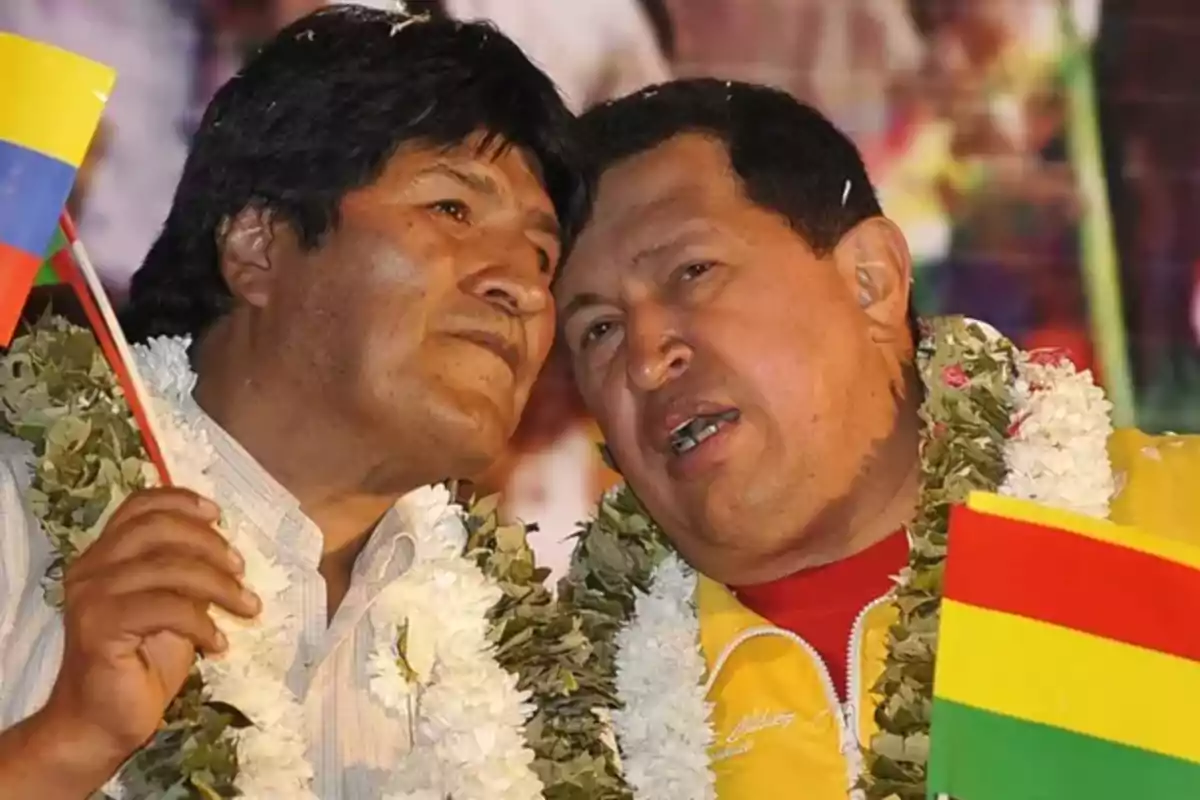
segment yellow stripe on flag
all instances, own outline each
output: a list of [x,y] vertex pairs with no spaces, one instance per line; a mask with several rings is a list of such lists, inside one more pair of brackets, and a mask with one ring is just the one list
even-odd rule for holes
[[77,168],[82,164],[115,80],[115,72],[109,67],[64,50],[0,31],[0,139],[51,157]]
[[969,496],[967,506],[973,510],[1081,535],[1089,538],[1151,555],[1200,570],[1200,548],[1186,543],[1147,533],[1131,527],[1118,525],[1107,521],[1026,501],[989,493],[975,492]]
[[934,696],[980,709],[1200,763],[1200,738],[1194,725],[1200,717],[1200,663],[1128,645],[1036,621],[947,600],[943,602]]

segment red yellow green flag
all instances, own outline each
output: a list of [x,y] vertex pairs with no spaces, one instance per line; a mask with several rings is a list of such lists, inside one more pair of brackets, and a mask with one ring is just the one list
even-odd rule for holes
[[1131,798],[1200,798],[1200,622],[1200,548],[1098,520],[992,494],[977,494],[952,514],[934,691],[929,796],[971,800],[1127,800]]

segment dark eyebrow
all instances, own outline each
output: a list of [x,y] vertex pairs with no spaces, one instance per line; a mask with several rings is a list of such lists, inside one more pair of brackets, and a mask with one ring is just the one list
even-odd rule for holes
[[565,305],[560,315],[561,320],[564,322],[584,307],[591,305],[599,305],[609,302],[605,297],[593,292],[583,292],[572,297]]
[[489,176],[460,170],[445,164],[435,164],[418,174],[440,174],[448,177],[479,193],[491,195],[499,195],[499,188],[494,179]]
[[552,235],[561,242],[562,236],[562,232],[559,224],[555,216],[544,211],[531,211],[526,215],[527,223],[533,229]]
[[700,239],[721,232],[710,219],[702,218],[694,218],[679,226],[667,239],[641,249],[635,253],[631,260],[634,265],[641,265],[673,251],[686,247]]

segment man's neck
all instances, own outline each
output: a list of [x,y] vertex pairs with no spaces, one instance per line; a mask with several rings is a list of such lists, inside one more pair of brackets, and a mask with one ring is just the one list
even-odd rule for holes
[[406,485],[403,476],[390,475],[381,481],[379,467],[371,463],[368,455],[376,450],[334,415],[299,399],[294,392],[271,390],[268,381],[261,380],[255,364],[231,355],[230,348],[212,349],[201,349],[195,398],[200,407],[237,441],[275,481],[292,494],[323,535],[323,559],[351,565],[380,519],[404,493],[418,484]]
[[902,409],[892,433],[880,442],[873,455],[862,468],[853,484],[844,495],[830,503],[793,538],[789,547],[756,564],[754,569],[746,571],[733,585],[748,585],[770,582],[801,571],[830,564],[853,556],[875,545],[911,522],[917,509],[920,489],[919,422],[915,408],[916,394]]
[[813,525],[800,540],[802,546],[778,560],[774,566],[747,583],[760,583],[775,580],[801,571],[834,563],[854,556],[870,548],[910,523],[915,514],[919,489],[919,463],[915,458],[908,469],[893,474],[890,480],[878,482],[879,492],[839,505],[843,514],[833,514]]

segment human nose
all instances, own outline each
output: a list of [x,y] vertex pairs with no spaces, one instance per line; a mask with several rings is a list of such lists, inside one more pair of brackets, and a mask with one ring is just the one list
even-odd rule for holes
[[638,309],[627,319],[627,369],[630,381],[638,389],[646,392],[653,391],[686,373],[692,357],[692,349],[673,328],[667,315],[663,309],[656,306]]
[[552,303],[547,279],[530,255],[514,252],[503,260],[491,260],[487,265],[470,276],[468,290],[502,312],[512,316],[524,318],[533,317],[545,312]]

